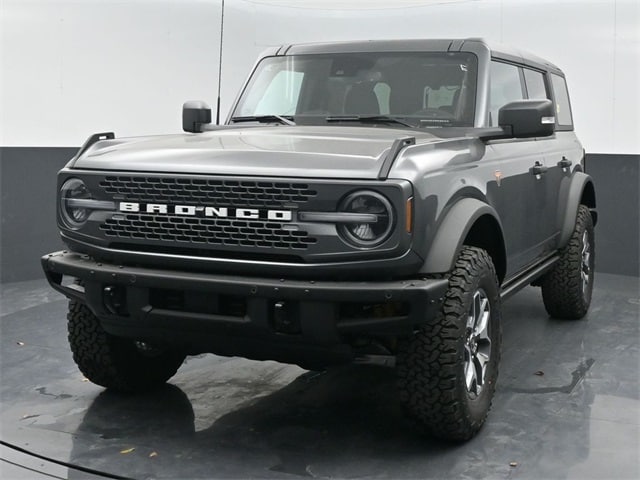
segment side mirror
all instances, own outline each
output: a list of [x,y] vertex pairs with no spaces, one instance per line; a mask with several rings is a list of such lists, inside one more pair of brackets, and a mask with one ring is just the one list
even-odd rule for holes
[[508,103],[499,110],[498,119],[499,126],[506,130],[511,132],[511,136],[517,138],[540,137],[549,136],[553,134],[555,130],[555,115],[552,100],[545,99],[543,100],[524,100]]
[[185,132],[198,133],[204,131],[203,126],[211,123],[212,117],[211,109],[204,101],[188,101],[183,104],[182,115],[182,127]]

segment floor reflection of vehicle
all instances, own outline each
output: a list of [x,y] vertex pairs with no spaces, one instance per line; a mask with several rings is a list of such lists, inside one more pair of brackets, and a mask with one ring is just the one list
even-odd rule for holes
[[[74,435],[74,443],[70,457],[71,464],[84,466],[90,465],[97,470],[118,475],[135,478],[150,478],[160,477],[175,478],[176,470],[170,467],[172,459],[164,447],[175,442],[183,446],[189,444],[194,434],[194,413],[188,397],[182,390],[175,386],[167,384],[158,390],[134,396],[105,391],[98,395],[87,411],[80,426]],[[85,479],[84,472],[69,470],[69,479]],[[148,465],[141,461],[141,457],[149,461]],[[169,475],[162,475],[163,469]]]
[[[142,395],[128,396],[105,392],[79,376],[66,349],[61,326],[65,303],[55,299],[34,307],[30,298],[43,298],[46,287],[40,284],[30,291],[24,283],[12,290],[27,303],[26,309],[12,309],[11,298],[3,291],[0,345],[0,435],[3,441],[52,460],[137,479],[166,478],[292,478],[311,475],[342,478],[413,479],[418,478],[639,479],[640,401],[637,366],[640,361],[638,334],[638,278],[598,274],[593,308],[586,321],[564,323],[545,318],[537,289],[525,289],[505,304],[503,365],[494,404],[502,415],[492,416],[478,437],[462,446],[439,443],[410,434],[393,391],[394,379],[391,371],[356,366],[318,373],[283,364],[210,356],[190,357],[174,379],[175,385]],[[58,476],[86,480],[90,475],[67,470]],[[12,478],[1,463],[0,478]],[[46,317],[48,329],[41,326]]]
[[[305,372],[288,385],[268,395],[260,397],[259,379],[247,380],[237,398],[237,407],[213,420],[211,424],[196,432],[193,411],[203,407],[192,405],[187,395],[178,388],[169,386],[155,394],[124,396],[106,392],[98,396],[88,411],[76,435],[79,440],[72,452],[73,463],[102,462],[110,472],[124,475],[135,472],[135,478],[282,478],[291,475],[314,477],[374,477],[392,468],[394,478],[415,478],[429,471],[436,471],[451,478],[474,474],[481,479],[509,473],[509,460],[516,460],[521,470],[527,468],[547,478],[563,478],[571,467],[581,464],[589,455],[590,408],[594,395],[584,376],[567,392],[562,384],[556,391],[536,391],[516,384],[504,385],[497,397],[507,417],[490,422],[476,441],[461,450],[445,443],[408,434],[399,402],[393,393],[394,379],[391,370],[369,366],[347,366],[323,372]],[[212,402],[205,407],[214,412],[217,394],[225,387],[212,382],[202,394]],[[81,440],[87,435],[100,437],[99,447]],[[554,381],[554,375],[549,368],[549,378],[539,382]],[[560,449],[565,453],[560,457],[554,453]],[[549,321],[551,330],[555,330],[554,322]]]

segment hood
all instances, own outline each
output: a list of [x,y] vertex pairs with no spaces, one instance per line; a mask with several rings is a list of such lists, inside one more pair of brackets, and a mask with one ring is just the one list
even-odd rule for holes
[[403,129],[371,127],[293,126],[263,126],[259,127],[236,127],[198,134],[186,134],[106,140],[98,142],[76,159],[72,168],[125,171],[191,173],[222,175],[370,179],[377,178],[383,161],[394,140],[404,136],[415,136],[417,144],[426,144],[446,141],[429,133]]

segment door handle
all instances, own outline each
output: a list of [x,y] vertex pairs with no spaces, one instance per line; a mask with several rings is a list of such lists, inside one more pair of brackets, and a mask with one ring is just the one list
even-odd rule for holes
[[540,162],[536,162],[534,166],[531,169],[531,173],[534,175],[541,175],[546,173],[548,169],[549,168],[545,166]]
[[572,161],[563,156],[561,161],[560,161],[556,164],[561,168],[568,168],[572,165]]

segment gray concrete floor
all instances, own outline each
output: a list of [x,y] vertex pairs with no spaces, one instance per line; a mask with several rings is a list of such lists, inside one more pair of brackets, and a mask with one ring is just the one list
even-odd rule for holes
[[[42,281],[2,284],[0,363],[0,436],[2,441],[54,460],[132,478],[274,478],[293,479],[301,477],[398,479],[413,478],[605,479],[640,478],[639,449],[640,423],[639,339],[640,297],[638,278],[600,274],[597,278],[592,307],[586,320],[567,322],[547,318],[538,288],[529,287],[504,304],[503,356],[498,387],[489,419],[480,434],[467,444],[453,445],[419,437],[404,420],[395,396],[393,370],[381,368],[348,366],[321,373],[305,371],[294,366],[209,355],[190,357],[167,387],[152,394],[133,396],[115,395],[86,381],[74,365],[66,341],[65,300]],[[27,470],[15,465],[26,461],[4,445],[0,452],[0,478],[35,478],[34,470],[46,470],[43,461]],[[58,466],[50,478],[95,478],[84,472]]]

